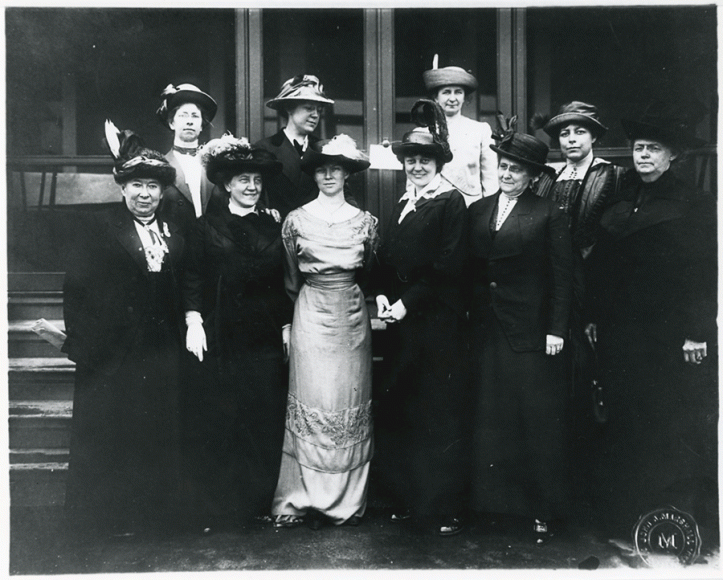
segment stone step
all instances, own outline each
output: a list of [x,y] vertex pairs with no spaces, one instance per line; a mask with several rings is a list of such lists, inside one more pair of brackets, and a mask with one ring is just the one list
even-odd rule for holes
[[10,502],[13,507],[20,506],[48,506],[55,505],[60,506],[64,504],[68,465],[67,461],[50,461],[47,462],[11,464],[9,473],[10,487]]
[[44,318],[48,320],[63,319],[63,304],[62,291],[25,291],[23,292],[9,292],[8,297],[8,319],[12,321]]
[[8,388],[9,401],[27,401],[60,400],[71,401],[73,396],[74,372],[75,364],[71,361],[64,357],[30,357],[26,358],[9,358]]
[[65,275],[64,272],[8,272],[8,291],[12,293],[17,292],[49,292],[54,291],[61,292]]
[[9,460],[11,469],[24,469],[23,465],[29,465],[57,463],[68,463],[69,459],[69,451],[66,447],[56,449],[10,449],[9,454]]
[[70,429],[72,414],[72,401],[9,401],[9,448],[16,451],[34,449],[68,449],[70,442]]
[[[37,319],[31,320],[19,320],[9,322],[8,329],[8,356],[11,358],[36,358],[40,357],[53,358],[57,357],[62,354],[58,348],[48,342],[33,331],[32,327],[36,323]],[[64,330],[64,320],[45,320],[61,330]]]

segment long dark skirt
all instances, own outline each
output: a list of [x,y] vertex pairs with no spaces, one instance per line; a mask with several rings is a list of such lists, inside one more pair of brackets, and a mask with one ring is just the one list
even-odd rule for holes
[[466,429],[469,424],[467,419],[469,387],[466,371],[467,341],[466,322],[445,305],[439,303],[420,315],[408,315],[401,323],[388,325],[390,353],[386,354],[385,376],[378,403],[377,446],[381,474],[391,490],[399,507],[407,507],[420,516],[436,516],[457,515],[464,509],[468,464],[469,438]]
[[134,347],[118,370],[109,376],[81,365],[76,368],[68,482],[65,501],[68,514],[77,523],[93,523],[103,527],[140,528],[154,523],[163,524],[171,523],[179,507],[180,469],[180,431],[178,379],[179,341],[177,330],[173,325],[148,323],[139,329]]
[[226,520],[230,523],[269,513],[280,468],[287,394],[288,366],[284,363],[280,337],[273,345],[261,338],[269,331],[263,333],[248,325],[234,325],[225,348],[233,355],[221,355],[208,329],[209,349],[202,364],[196,360],[186,361],[189,374],[184,405],[186,464],[189,477],[195,488],[191,492],[194,516],[205,520]]
[[475,405],[473,448],[472,506],[477,512],[506,514],[538,518],[542,520],[563,519],[567,516],[568,490],[568,463],[566,443],[566,419],[569,398],[564,377],[564,360],[546,355],[543,351],[523,352],[513,351],[503,330],[493,313],[489,311],[487,319],[491,322],[488,326],[474,325],[472,343]]
[[714,529],[718,528],[717,449],[718,399],[716,354],[714,345],[708,344],[709,357],[699,366],[688,365],[683,361],[682,345],[668,345],[658,340],[655,331],[643,324],[628,323],[598,329],[600,361],[606,372],[601,376],[609,419],[591,451],[594,458],[593,484],[597,521],[609,531],[622,537],[628,537],[639,516],[652,510],[669,504],[689,512],[700,524]]

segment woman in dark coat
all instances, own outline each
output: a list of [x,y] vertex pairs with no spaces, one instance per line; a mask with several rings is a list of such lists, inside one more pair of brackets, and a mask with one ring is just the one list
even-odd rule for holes
[[167,526],[179,506],[180,463],[178,370],[182,331],[182,314],[178,281],[185,241],[174,224],[155,218],[163,188],[174,181],[175,171],[160,153],[142,147],[140,139],[128,131],[121,133],[108,122],[105,134],[115,161],[114,178],[121,187],[124,201],[106,212],[88,217],[87,229],[79,234],[79,243],[72,256],[64,284],[64,313],[67,336],[63,350],[76,365],[66,509],[71,523],[91,531],[99,528],[114,533],[131,533],[152,525]]
[[500,192],[470,205],[470,239],[473,293],[470,315],[472,330],[471,352],[473,361],[475,405],[473,449],[472,508],[478,512],[514,515],[530,519],[528,529],[537,544],[545,543],[553,533],[551,524],[567,515],[567,460],[565,424],[568,400],[560,354],[565,345],[572,294],[572,248],[566,215],[553,203],[534,194],[534,185],[545,168],[548,147],[535,137],[511,132],[494,136],[501,142],[491,148],[498,153]]
[[379,444],[382,467],[397,503],[392,520],[397,521],[415,516],[432,525],[440,535],[454,535],[463,529],[464,482],[467,468],[464,433],[467,383],[465,379],[464,363],[467,350],[466,333],[466,306],[463,298],[461,278],[466,255],[467,211],[463,196],[440,176],[440,171],[451,155],[446,139],[446,123],[439,105],[428,99],[416,102],[411,115],[420,117],[418,124],[427,126],[405,134],[402,141],[392,144],[393,151],[404,165],[408,180],[407,190],[395,207],[379,252],[381,266],[379,274],[384,292],[377,297],[379,317],[387,323],[388,344],[393,346],[385,357],[385,373],[379,400]]
[[673,169],[685,147],[701,144],[687,128],[683,113],[656,102],[639,121],[623,120],[623,126],[632,144],[634,167],[624,178],[623,199],[602,214],[602,234],[591,256],[590,317],[597,324],[587,329],[599,353],[608,419],[600,440],[596,442],[596,499],[599,520],[613,536],[628,537],[639,516],[669,504],[690,513],[700,524],[717,530],[717,416],[716,243],[715,204],[675,175]]
[[183,291],[187,325],[187,347],[198,359],[195,369],[195,390],[188,398],[188,438],[190,461],[196,472],[202,505],[197,506],[204,525],[242,522],[250,517],[268,515],[277,479],[281,456],[287,386],[287,370],[285,363],[289,331],[283,327],[290,324],[293,305],[284,291],[281,226],[274,218],[261,211],[258,203],[265,177],[280,172],[281,165],[272,154],[249,145],[248,141],[228,135],[204,145],[202,156],[208,178],[227,194],[226,199],[212,198],[205,215],[198,219],[190,237]]

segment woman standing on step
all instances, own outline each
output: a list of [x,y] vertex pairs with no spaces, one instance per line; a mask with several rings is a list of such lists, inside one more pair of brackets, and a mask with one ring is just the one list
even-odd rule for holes
[[67,339],[62,349],[76,365],[66,509],[71,523],[89,531],[101,529],[117,534],[129,533],[156,525],[167,527],[180,503],[180,459],[178,397],[178,373],[182,328],[181,306],[178,283],[184,240],[175,225],[155,216],[164,188],[174,182],[175,170],[160,153],[143,147],[140,138],[129,131],[120,132],[107,121],[106,138],[115,162],[113,172],[124,200],[107,211],[89,217],[66,274],[64,286],[64,313]]

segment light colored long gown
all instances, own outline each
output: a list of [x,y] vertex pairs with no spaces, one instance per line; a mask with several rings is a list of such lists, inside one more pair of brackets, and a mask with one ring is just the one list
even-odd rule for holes
[[291,336],[289,389],[284,443],[280,474],[272,509],[274,515],[303,515],[312,508],[322,513],[339,525],[353,516],[363,516],[366,506],[369,466],[373,451],[371,401],[371,325],[363,294],[356,282],[357,272],[368,264],[378,242],[376,218],[363,210],[347,221],[330,224],[310,213],[302,207],[291,212],[284,222],[282,233],[285,249],[286,287],[295,304]]

